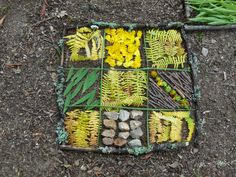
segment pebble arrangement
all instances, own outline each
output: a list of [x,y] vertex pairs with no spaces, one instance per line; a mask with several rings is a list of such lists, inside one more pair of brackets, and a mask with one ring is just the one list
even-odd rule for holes
[[143,111],[135,110],[130,111],[130,112],[126,110],[121,110],[118,112],[104,112],[103,127],[104,125],[104,127],[101,134],[103,136],[102,141],[102,143],[106,146],[126,147],[124,146],[133,147],[138,147],[142,146],[142,143],[140,139],[143,135],[144,134],[142,128],[141,129],[142,124],[141,120],[143,119]]

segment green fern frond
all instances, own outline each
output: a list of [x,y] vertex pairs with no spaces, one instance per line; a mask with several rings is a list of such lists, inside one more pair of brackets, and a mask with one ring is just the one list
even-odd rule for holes
[[100,127],[99,112],[97,111],[82,111],[78,109],[75,109],[75,110],[68,112],[67,113],[64,124],[65,124],[65,128],[69,134],[69,138],[68,140],[71,145],[79,147],[83,147],[96,146],[98,142],[98,131]]
[[131,71],[125,72],[113,70],[109,70],[108,73],[103,76],[102,85],[102,92],[101,97],[103,106],[131,106],[129,105],[141,106],[147,98],[145,97],[146,83],[147,82],[146,77],[146,73],[143,71],[139,70],[135,71]]
[[[86,27],[82,27],[77,29],[76,34],[72,35],[65,36],[64,38],[68,39],[68,41],[66,43],[71,52],[70,60],[72,61],[91,60],[96,60],[100,58],[102,58],[102,44],[103,38],[100,30],[91,30],[91,29]],[[84,49],[86,53],[86,56],[79,54],[81,53],[81,49]]]
[[146,55],[148,59],[148,60],[152,62],[152,66],[156,68],[166,68],[171,66],[175,68],[179,68],[179,67],[183,68],[186,60],[186,54],[184,49],[182,46],[182,39],[181,35],[178,31],[174,30],[169,30],[165,31],[165,30],[161,31],[152,29],[152,30],[147,31],[147,33],[145,39],[146,44],[147,43],[148,47],[145,48]]

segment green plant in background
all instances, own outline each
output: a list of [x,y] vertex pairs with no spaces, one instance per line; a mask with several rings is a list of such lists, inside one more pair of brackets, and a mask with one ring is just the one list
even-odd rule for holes
[[108,73],[103,76],[102,85],[102,92],[101,97],[103,106],[110,106],[115,107],[124,106],[128,106],[132,105],[137,106],[141,106],[147,98],[145,97],[145,93],[147,81],[146,74],[144,71],[138,70],[131,71],[125,72],[113,70],[109,70]]
[[[68,39],[68,41],[66,43],[71,51],[70,61],[92,60],[96,60],[100,58],[102,58],[103,42],[103,38],[100,30],[93,30],[89,28],[85,27],[83,27],[77,29],[76,34],[65,36],[64,38]],[[85,49],[86,56],[82,54],[82,49]]]
[[[86,108],[92,109],[94,106],[99,105],[99,100],[95,100],[96,91],[95,89],[90,92],[86,94],[85,94],[88,89],[92,87],[97,80],[99,76],[99,72],[98,70],[94,70],[89,73],[89,69],[83,68],[76,69],[72,67],[71,67],[68,73],[66,80],[67,85],[65,89],[63,94],[65,98],[64,108],[63,111],[64,113],[68,110],[69,106],[76,106],[80,105],[85,102],[86,102],[87,107]],[[84,95],[78,99],[74,99],[79,95]]]
[[147,59],[152,62],[152,67],[159,68],[166,68],[172,66],[173,68],[177,68],[179,67],[184,68],[184,64],[186,60],[186,54],[184,49],[182,46],[182,39],[181,35],[178,31],[174,30],[166,30],[168,31],[162,30],[157,30],[151,29],[153,30],[148,30],[146,33],[145,41],[147,45],[145,48]]
[[[195,123],[193,119],[190,115],[189,111],[182,112],[184,111],[178,112],[159,112],[153,111],[151,114],[149,122],[150,142],[153,143],[160,143],[169,141],[172,142],[176,142],[187,141],[187,142],[191,141],[195,128]],[[185,120],[187,124],[188,130],[188,137],[185,139],[182,138],[183,122],[183,120]]]
[[189,19],[191,20],[189,21],[204,23],[206,23],[210,25],[219,25],[236,24],[236,1],[234,0],[187,0],[187,2],[190,6],[192,8],[197,12],[197,16]]
[[98,131],[100,127],[99,111],[82,111],[78,109],[75,109],[75,110],[68,112],[64,122],[65,128],[69,135],[68,140],[69,144],[70,144],[77,147],[84,147],[97,146],[98,142]]

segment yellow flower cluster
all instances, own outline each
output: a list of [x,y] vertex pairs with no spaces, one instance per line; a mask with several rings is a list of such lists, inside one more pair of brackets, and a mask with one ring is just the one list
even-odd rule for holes
[[116,29],[106,29],[106,39],[109,43],[111,45],[106,46],[106,50],[108,51],[108,55],[104,62],[108,63],[111,67],[119,66],[123,66],[122,65],[126,68],[140,68],[141,64],[141,59],[139,47],[140,47],[140,39],[142,36],[142,31],[137,31],[137,32],[133,30],[129,32],[123,29],[123,28],[120,28]]

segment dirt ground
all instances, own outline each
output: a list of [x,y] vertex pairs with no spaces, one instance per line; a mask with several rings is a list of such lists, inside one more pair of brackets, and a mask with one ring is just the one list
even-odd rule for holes
[[[130,156],[106,155],[87,153],[61,152],[55,142],[55,127],[58,120],[53,81],[56,75],[55,70],[59,63],[51,44],[46,41],[58,41],[61,36],[63,22],[71,22],[75,19],[81,22],[93,19],[105,21],[151,23],[157,23],[161,21],[184,21],[182,1],[178,0],[122,0],[118,1],[112,0],[23,0],[0,0],[0,18],[6,14],[6,19],[0,31],[0,157],[0,177],[68,177],[101,176],[123,177],[130,176],[151,176],[204,177],[202,176],[236,177],[236,73],[236,30],[204,32],[194,32],[188,33],[188,41],[192,49],[198,56],[200,63],[200,82],[202,97],[200,103],[203,116],[202,132],[198,147],[191,146],[177,151],[155,153],[139,157]],[[208,49],[207,57],[202,55],[202,47]],[[59,15],[63,16],[62,10],[69,14],[59,19]]]

